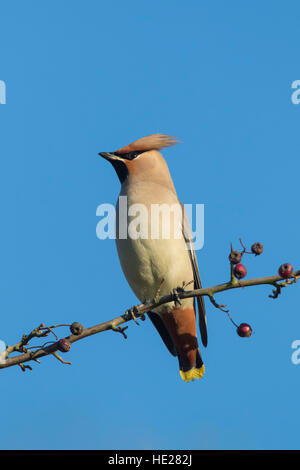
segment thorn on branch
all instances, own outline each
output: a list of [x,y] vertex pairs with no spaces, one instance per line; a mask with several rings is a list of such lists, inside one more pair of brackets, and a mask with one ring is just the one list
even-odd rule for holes
[[60,357],[57,352],[53,352],[52,355],[62,363],[64,364],[71,365],[72,365],[71,362],[67,361],[63,360],[65,359],[62,359],[61,355]]
[[28,365],[23,365],[25,364],[22,363],[18,364],[23,372],[27,371],[26,370],[26,369],[31,370],[32,370],[32,367]]
[[112,331],[121,333],[123,335],[124,339],[127,339],[127,335],[123,332],[128,328],[128,326],[122,327],[117,327],[113,325],[115,324],[112,324],[111,329],[112,327]]
[[272,290],[273,294],[270,294],[269,297],[274,299],[278,298],[278,297],[281,293],[282,287],[285,287],[285,284],[283,284],[273,283],[272,285],[276,288]]

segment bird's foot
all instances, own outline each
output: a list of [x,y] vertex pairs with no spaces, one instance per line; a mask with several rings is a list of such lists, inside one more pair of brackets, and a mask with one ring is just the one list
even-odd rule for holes
[[129,320],[131,320],[132,319],[138,326],[139,324],[137,320],[136,314],[138,313],[138,310],[136,306],[134,306],[130,308],[126,311],[126,317],[127,315]]
[[180,293],[184,292],[184,288],[179,286],[171,291],[172,296],[173,294],[173,299],[175,306],[175,307],[179,307],[182,304],[180,299],[179,296]]

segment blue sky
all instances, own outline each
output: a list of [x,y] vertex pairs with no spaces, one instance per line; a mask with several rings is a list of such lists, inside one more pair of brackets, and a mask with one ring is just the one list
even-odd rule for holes
[[[79,321],[87,326],[113,318],[137,302],[121,273],[114,241],[99,241],[96,236],[96,207],[103,202],[115,203],[120,186],[111,166],[97,156],[98,152],[116,149],[144,135],[161,132],[177,136],[183,143],[164,152],[179,195],[184,203],[205,203],[205,247],[197,254],[204,287],[227,281],[229,244],[232,240],[237,248],[239,236],[248,246],[259,240],[266,246],[263,256],[245,259],[249,278],[275,274],[280,264],[287,261],[299,268],[299,138],[300,106],[291,103],[292,82],[300,78],[298,55],[300,11],[299,2],[228,2],[130,1],[37,1],[0,2],[0,77],[7,85],[7,103],[0,106],[0,196],[1,200],[0,271],[1,340],[11,344],[40,323],[52,324]],[[1,370],[0,448],[11,449],[299,449],[299,401],[300,367],[291,363],[292,341],[300,339],[299,294],[298,285],[289,288],[276,300],[269,299],[269,287],[258,287],[220,294],[216,300],[228,304],[235,322],[249,322],[255,332],[250,339],[239,338],[226,315],[207,304],[209,344],[203,355],[207,372],[202,380],[187,384],[180,379],[176,360],[168,354],[149,321],[128,327],[128,341],[110,331],[75,344],[66,358],[74,365],[65,366],[49,356],[24,374],[18,367]]]

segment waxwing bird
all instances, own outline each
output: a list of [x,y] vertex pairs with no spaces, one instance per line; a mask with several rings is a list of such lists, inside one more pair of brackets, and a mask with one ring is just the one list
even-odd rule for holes
[[[112,164],[121,182],[121,189],[117,204],[116,244],[121,266],[127,281],[135,294],[141,302],[154,298],[158,291],[161,296],[170,294],[176,288],[190,284],[196,289],[201,288],[201,284],[196,256],[193,246],[191,231],[183,206],[178,199],[167,164],[159,150],[175,144],[177,139],[161,134],[147,136],[113,152],[103,152],[99,154]],[[204,367],[198,344],[196,329],[196,302],[194,297],[162,305],[147,314],[151,320],[171,354],[178,357],[180,373],[183,380],[187,382],[203,377]],[[197,302],[202,343],[206,348],[207,342],[206,314],[203,297],[198,297]],[[169,215],[172,209],[179,207],[181,217],[169,217],[169,237],[164,231],[164,216],[159,212],[159,217],[153,218],[154,210],[158,208],[169,208]],[[139,216],[139,228],[143,227],[147,229],[141,236],[130,236],[129,227],[137,212]],[[128,211],[124,215],[123,204],[124,196],[127,202]],[[122,225],[125,219],[126,225],[126,237]]]

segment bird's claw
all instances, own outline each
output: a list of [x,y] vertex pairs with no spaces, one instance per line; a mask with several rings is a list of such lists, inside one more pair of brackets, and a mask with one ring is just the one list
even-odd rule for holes
[[136,324],[139,325],[139,324],[137,320],[136,314],[138,313],[138,310],[136,306],[134,306],[130,308],[126,311],[126,315],[130,316],[129,317],[129,319],[133,319]]
[[182,304],[180,298],[179,299],[179,294],[183,292],[185,288],[179,287],[176,288],[172,290],[173,299],[175,306],[175,307],[179,307]]

